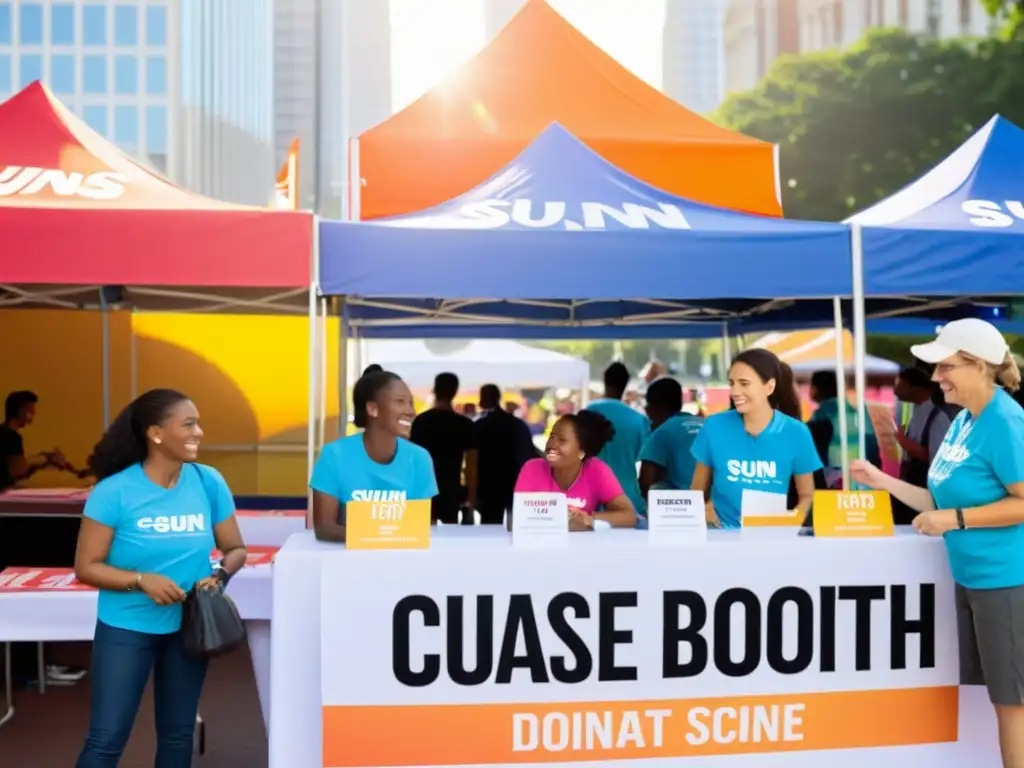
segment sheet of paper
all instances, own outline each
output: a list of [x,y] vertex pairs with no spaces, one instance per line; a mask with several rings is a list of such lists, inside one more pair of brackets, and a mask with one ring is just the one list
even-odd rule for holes
[[750,489],[743,489],[741,497],[741,513],[743,517],[773,517],[786,515],[789,511],[787,501],[787,495]]
[[689,543],[707,541],[707,526],[703,493],[699,491],[683,490],[651,490],[648,496],[648,514],[649,536],[652,543]]
[[568,508],[565,493],[516,493],[514,496],[512,514],[512,546],[531,548],[557,546],[566,546],[568,542]]

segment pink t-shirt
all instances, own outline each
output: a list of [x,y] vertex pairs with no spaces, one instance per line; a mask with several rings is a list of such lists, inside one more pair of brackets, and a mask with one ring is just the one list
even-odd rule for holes
[[[584,463],[577,479],[565,494],[569,505],[592,515],[601,505],[605,505],[617,497],[623,495],[622,487],[609,466],[597,458],[588,458]],[[529,460],[522,468],[515,487],[515,492],[532,493],[556,493],[562,491],[555,480],[548,462],[542,458]]]

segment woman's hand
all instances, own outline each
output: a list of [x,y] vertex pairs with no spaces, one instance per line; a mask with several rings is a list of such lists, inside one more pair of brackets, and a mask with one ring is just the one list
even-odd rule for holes
[[584,531],[593,530],[593,518],[587,512],[575,507],[569,507],[569,531]]
[[875,490],[880,489],[888,476],[883,471],[864,459],[858,459],[851,462],[850,467],[851,479],[856,482]]
[[222,586],[222,580],[216,575],[212,575],[201,580],[195,584],[195,589],[220,589]]
[[913,528],[920,533],[929,536],[940,536],[947,532],[958,528],[955,510],[932,510],[919,513],[912,521]]
[[138,583],[140,590],[153,600],[157,605],[165,606],[184,601],[187,594],[170,579],[160,574],[143,574]]
[[712,502],[708,501],[705,506],[705,515],[707,526],[710,528],[721,528],[722,526],[720,519],[718,517]]

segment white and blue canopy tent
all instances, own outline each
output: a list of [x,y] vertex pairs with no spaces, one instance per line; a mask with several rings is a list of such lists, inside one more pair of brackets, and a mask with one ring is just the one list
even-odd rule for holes
[[[989,307],[980,314],[1012,332],[1019,323],[1005,311],[1014,294],[1024,293],[1024,198],[1020,188],[1024,172],[1024,130],[996,115],[940,164],[913,183],[848,220],[851,230],[853,273],[853,319],[856,359],[864,360],[865,303],[901,296],[922,312],[937,311],[969,296],[970,303]],[[861,450],[864,443],[864,370],[859,365],[854,374],[861,416]],[[923,329],[929,325],[918,321]]]
[[851,296],[849,232],[843,224],[785,220],[745,214],[692,202],[652,187],[608,163],[556,123],[548,128],[500,173],[456,199],[423,212],[369,222],[320,221],[318,284],[323,295],[342,297],[343,339],[385,337],[626,338],[668,324],[675,338],[723,336],[730,320],[758,316],[796,301]]

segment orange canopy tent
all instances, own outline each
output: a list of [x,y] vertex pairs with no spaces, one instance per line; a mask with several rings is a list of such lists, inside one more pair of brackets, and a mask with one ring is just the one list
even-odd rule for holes
[[775,146],[722,128],[688,110],[639,79],[604,52],[542,0],[530,0],[487,48],[410,106],[358,137],[358,167],[353,162],[353,177],[360,180],[359,219],[370,219],[413,212],[437,205],[471,189],[508,164],[551,123],[558,122],[610,162],[651,185],[696,201],[755,214],[781,216]]

